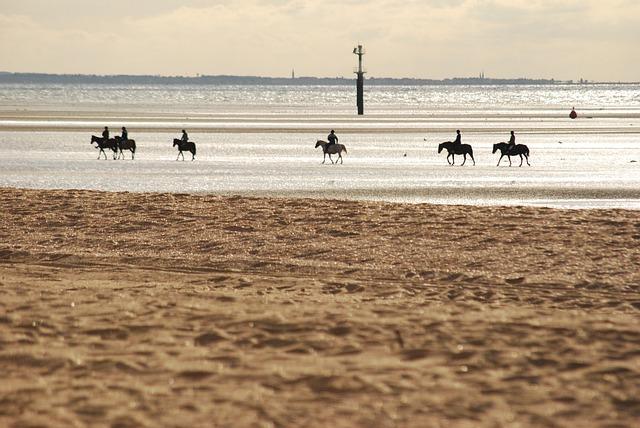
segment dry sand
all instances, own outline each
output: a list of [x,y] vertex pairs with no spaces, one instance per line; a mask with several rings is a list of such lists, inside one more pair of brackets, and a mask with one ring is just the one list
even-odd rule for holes
[[640,421],[640,221],[637,211],[610,210],[572,211],[550,209],[413,205],[322,200],[0,189],[0,426],[437,426],[637,426]]

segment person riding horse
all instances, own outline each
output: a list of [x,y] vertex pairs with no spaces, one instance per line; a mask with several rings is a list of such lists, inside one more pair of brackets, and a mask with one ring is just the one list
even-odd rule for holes
[[514,132],[515,131],[511,131],[510,140],[509,138],[508,144],[508,148],[507,155],[511,153],[516,144],[516,138]]
[[337,144],[338,140],[339,140],[334,130],[331,130],[330,133],[327,138],[328,142],[326,148],[334,144]]
[[108,128],[106,125],[102,133],[102,136],[105,142],[108,140],[109,140],[110,133]]
[[455,146],[459,147],[462,145],[461,138],[461,134],[460,130],[456,130],[456,138],[453,143]]
[[128,132],[125,126],[122,127],[121,140],[123,141],[127,141],[128,139]]
[[188,135],[185,129],[182,130],[182,135],[181,140],[183,144],[186,144],[188,141]]

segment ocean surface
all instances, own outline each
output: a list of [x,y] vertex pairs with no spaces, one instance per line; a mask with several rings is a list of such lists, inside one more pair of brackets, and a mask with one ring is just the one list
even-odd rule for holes
[[[365,92],[365,117],[355,116],[355,89],[351,86],[204,86],[0,84],[0,187],[12,187],[128,191],[195,192],[265,196],[294,196],[481,205],[536,205],[567,208],[640,208],[640,85],[466,86],[368,86]],[[90,144],[91,134],[99,135],[106,124],[116,136],[124,124],[137,144],[135,160],[96,159],[99,151]],[[497,168],[499,155],[492,153],[492,144],[509,139],[509,130],[515,130],[519,142],[530,146],[530,167],[515,157],[511,168],[505,158]],[[438,143],[454,139],[456,129],[462,130],[463,142],[473,145],[476,165],[456,157],[456,166],[448,166],[445,153],[437,154]],[[334,129],[348,149],[342,165],[322,164],[322,152],[314,147],[316,139],[325,139],[330,129]],[[176,161],[177,151],[171,144],[184,127],[197,145],[196,161]],[[580,116],[574,121],[567,116],[574,105]]]

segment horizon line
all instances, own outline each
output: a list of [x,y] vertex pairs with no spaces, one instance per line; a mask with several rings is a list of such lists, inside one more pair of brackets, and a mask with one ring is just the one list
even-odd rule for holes
[[[224,78],[253,79],[278,80],[285,80],[292,81],[308,79],[323,80],[351,80],[351,77],[339,76],[272,76],[250,75],[222,74],[171,75],[163,74],[128,74],[124,73],[114,74],[80,73],[61,73],[26,71],[10,71],[0,70],[0,77],[9,75],[18,76],[84,77],[111,78],[125,77],[140,78],[183,79]],[[405,81],[409,80],[420,81],[442,82],[454,80],[497,81],[529,81],[548,82],[570,84],[640,84],[640,81],[621,81],[623,80],[611,81],[592,80],[584,79],[563,79],[536,77],[487,77],[486,75],[482,77],[478,76],[459,76],[440,78],[418,77],[400,77],[378,76],[371,76],[366,80],[376,80]]]

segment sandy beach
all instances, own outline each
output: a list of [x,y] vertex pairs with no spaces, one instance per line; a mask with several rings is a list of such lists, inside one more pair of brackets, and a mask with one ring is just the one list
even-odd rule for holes
[[25,190],[2,188],[0,194],[0,413],[1,426],[435,426],[632,426],[640,422],[640,223],[637,210],[563,210],[529,207],[481,207],[286,198],[263,198],[157,193],[115,193],[88,191]]

